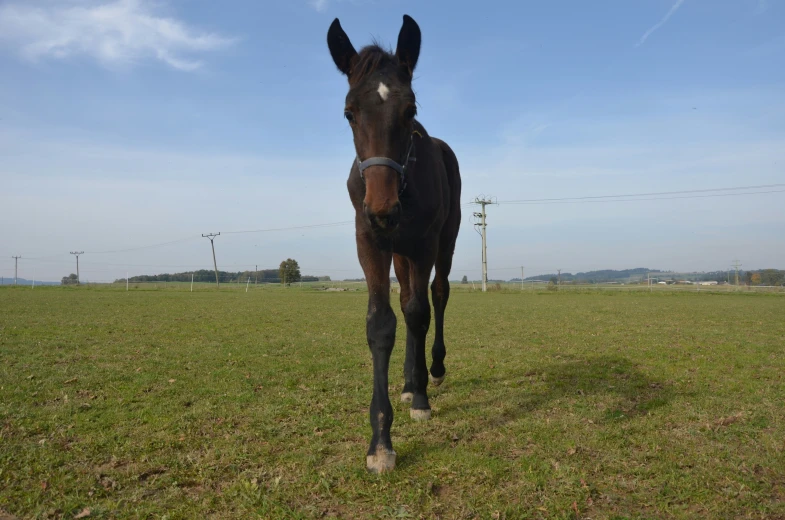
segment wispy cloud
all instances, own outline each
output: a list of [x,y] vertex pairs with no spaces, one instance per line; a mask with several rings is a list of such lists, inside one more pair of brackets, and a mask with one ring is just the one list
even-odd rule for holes
[[677,0],[676,2],[659,22],[646,31],[635,45],[636,48],[641,45],[656,31],[666,23],[669,19],[681,6],[685,0]]
[[765,12],[766,12],[769,6],[768,4],[768,0],[758,0],[758,2],[756,8],[754,12],[757,15],[761,14]]
[[308,4],[315,10],[318,12],[325,12],[331,3],[339,3],[348,2],[354,5],[372,4],[379,3],[380,0],[308,0]]
[[323,12],[326,11],[328,4],[328,0],[310,0],[309,3],[315,10],[319,12]]
[[235,39],[197,30],[177,19],[156,15],[153,11],[153,3],[146,0],[120,0],[96,3],[75,2],[59,3],[40,3],[36,6],[27,1],[0,5],[0,43],[15,50],[25,58],[34,61],[44,58],[64,59],[76,55],[88,55],[108,67],[127,66],[146,59],[156,59],[178,70],[193,72],[204,64],[191,55],[225,47],[234,43]]

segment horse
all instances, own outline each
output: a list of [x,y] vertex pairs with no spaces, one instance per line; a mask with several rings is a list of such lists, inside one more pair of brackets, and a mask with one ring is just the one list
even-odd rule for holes
[[[397,320],[390,303],[390,266],[392,262],[400,287],[400,303],[406,325],[406,347],[401,402],[411,402],[410,415],[413,420],[428,420],[432,414],[427,393],[428,382],[438,387],[445,379],[444,316],[450,293],[449,275],[461,219],[460,199],[461,181],[457,156],[445,142],[430,135],[416,118],[417,106],[411,83],[421,47],[421,31],[414,19],[404,14],[395,52],[386,50],[374,42],[357,52],[336,17],[328,29],[327,44],[335,65],[348,79],[349,89],[345,99],[344,116],[351,127],[356,155],[352,163],[347,182],[348,194],[355,211],[355,232],[358,259],[365,275],[368,292],[366,334],[373,364],[373,390],[370,408],[371,440],[366,459],[367,469],[374,474],[394,470],[396,458],[390,435],[394,415],[388,392],[389,361],[395,342]],[[426,363],[426,337],[431,321],[428,286],[433,268],[435,276],[430,287],[435,319],[435,337],[431,351],[432,361],[429,375]]]

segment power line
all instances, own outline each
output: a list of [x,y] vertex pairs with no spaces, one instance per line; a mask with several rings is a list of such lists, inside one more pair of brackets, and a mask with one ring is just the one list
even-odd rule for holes
[[[617,199],[625,197],[654,197],[646,199],[637,198],[631,199],[624,199],[624,201],[649,200],[668,200],[680,198],[691,198],[714,197],[743,195],[756,194],[785,192],[785,190],[776,190],[738,193],[717,193],[710,195],[687,197],[662,197],[665,195],[673,195],[745,190],[769,188],[785,187],[785,182],[776,184],[707,189],[641,193],[574,197],[529,199],[498,201],[498,204],[537,204],[560,203],[589,202],[607,202],[622,201]],[[469,202],[465,204],[476,204],[476,202]]]
[[256,233],[279,231],[281,231],[316,228],[334,227],[351,224],[355,222],[354,220],[344,221],[320,224],[307,225],[276,228],[270,228],[254,230],[232,231],[224,232],[224,234],[233,234]]
[[632,202],[643,201],[666,200],[682,199],[709,198],[750,195],[759,194],[780,193],[785,192],[785,190],[772,190],[770,191],[765,191],[737,193],[702,195],[698,195],[678,197],[659,197],[645,198],[623,199],[589,200],[560,201],[558,202],[533,202],[521,203],[501,202],[498,204],[519,205],[538,205],[561,204],[594,203],[617,202]]
[[60,258],[64,257],[65,253],[60,253],[62,254],[51,255],[43,257],[27,257],[28,260],[38,261],[54,259],[55,258]]
[[[341,221],[319,224],[260,229],[254,230],[228,231],[221,232],[224,234],[234,234],[257,233],[317,228],[335,227],[354,223],[354,219],[349,221]],[[99,251],[88,251],[87,254],[105,254],[120,253],[148,249],[189,241],[201,237],[197,235],[187,237],[170,241],[148,245],[122,249]],[[45,260],[62,257],[62,253],[48,256],[28,258],[31,260]]]
[[[737,193],[715,193],[725,191],[785,187],[785,183],[773,184],[690,190],[628,194],[575,197],[511,200],[507,201],[493,201],[493,203],[514,205],[539,204],[559,204],[582,203],[641,201],[720,197],[777,193],[783,193],[785,190],[772,190]],[[223,234],[235,234],[258,233],[306,229],[313,229],[334,227],[352,224],[353,220],[326,223],[251,230],[224,231]],[[88,254],[104,254],[121,253],[155,248],[190,241],[200,236],[190,236],[184,238],[153,244],[121,249],[98,251],[89,251]],[[25,257],[30,260],[39,261],[60,258],[65,254],[57,254],[41,257]],[[476,205],[481,203],[476,200],[469,202],[463,203],[462,206]],[[706,195],[689,195],[697,193],[710,193]],[[687,195],[672,197],[663,195],[679,195],[682,194]],[[639,197],[637,198],[625,198],[623,197]]]
[[159,247],[172,244],[179,243],[199,238],[198,236],[191,236],[189,237],[175,240],[161,243],[124,249],[117,250],[97,251],[88,251],[88,254],[104,254],[119,253],[139,250],[152,248]]

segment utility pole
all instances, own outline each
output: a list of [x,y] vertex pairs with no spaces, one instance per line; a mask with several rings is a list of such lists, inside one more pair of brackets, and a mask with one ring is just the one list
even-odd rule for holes
[[739,280],[738,271],[742,264],[740,264],[738,260],[734,260],[734,262],[731,266],[735,268],[735,285],[738,286],[739,284]]
[[84,251],[79,251],[77,252],[73,251],[69,253],[76,256],[77,280],[77,285],[80,285],[79,261],[79,255],[84,254]]
[[209,238],[212,247],[212,251],[214,262],[215,275],[216,279],[216,284],[218,288],[220,287],[216,260],[214,246],[214,238],[220,235],[220,232],[216,234],[215,233],[203,234],[202,233],[202,237]]
[[524,266],[521,266],[521,289],[523,292],[524,288]]
[[557,284],[559,288],[561,284],[561,269],[557,269],[558,273],[558,282]]
[[480,230],[478,232],[482,238],[482,292],[487,292],[487,253],[486,228],[487,226],[485,205],[494,204],[497,202],[483,196],[475,197],[474,203],[481,206],[481,212],[477,212],[473,213],[475,218],[479,219],[479,221],[475,223],[475,231],[479,226]]
[[259,264],[255,265],[255,287],[258,286],[258,265]]
[[22,257],[20,256],[13,256],[11,257],[15,259],[15,268],[14,285],[17,285],[17,275],[18,263],[18,259]]

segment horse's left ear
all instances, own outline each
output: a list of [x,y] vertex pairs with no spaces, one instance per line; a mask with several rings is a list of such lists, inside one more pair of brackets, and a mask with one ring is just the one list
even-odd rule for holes
[[403,25],[399,33],[396,51],[396,55],[400,63],[407,68],[410,76],[412,75],[419,57],[421,42],[421,32],[417,23],[407,15],[403,15]]

